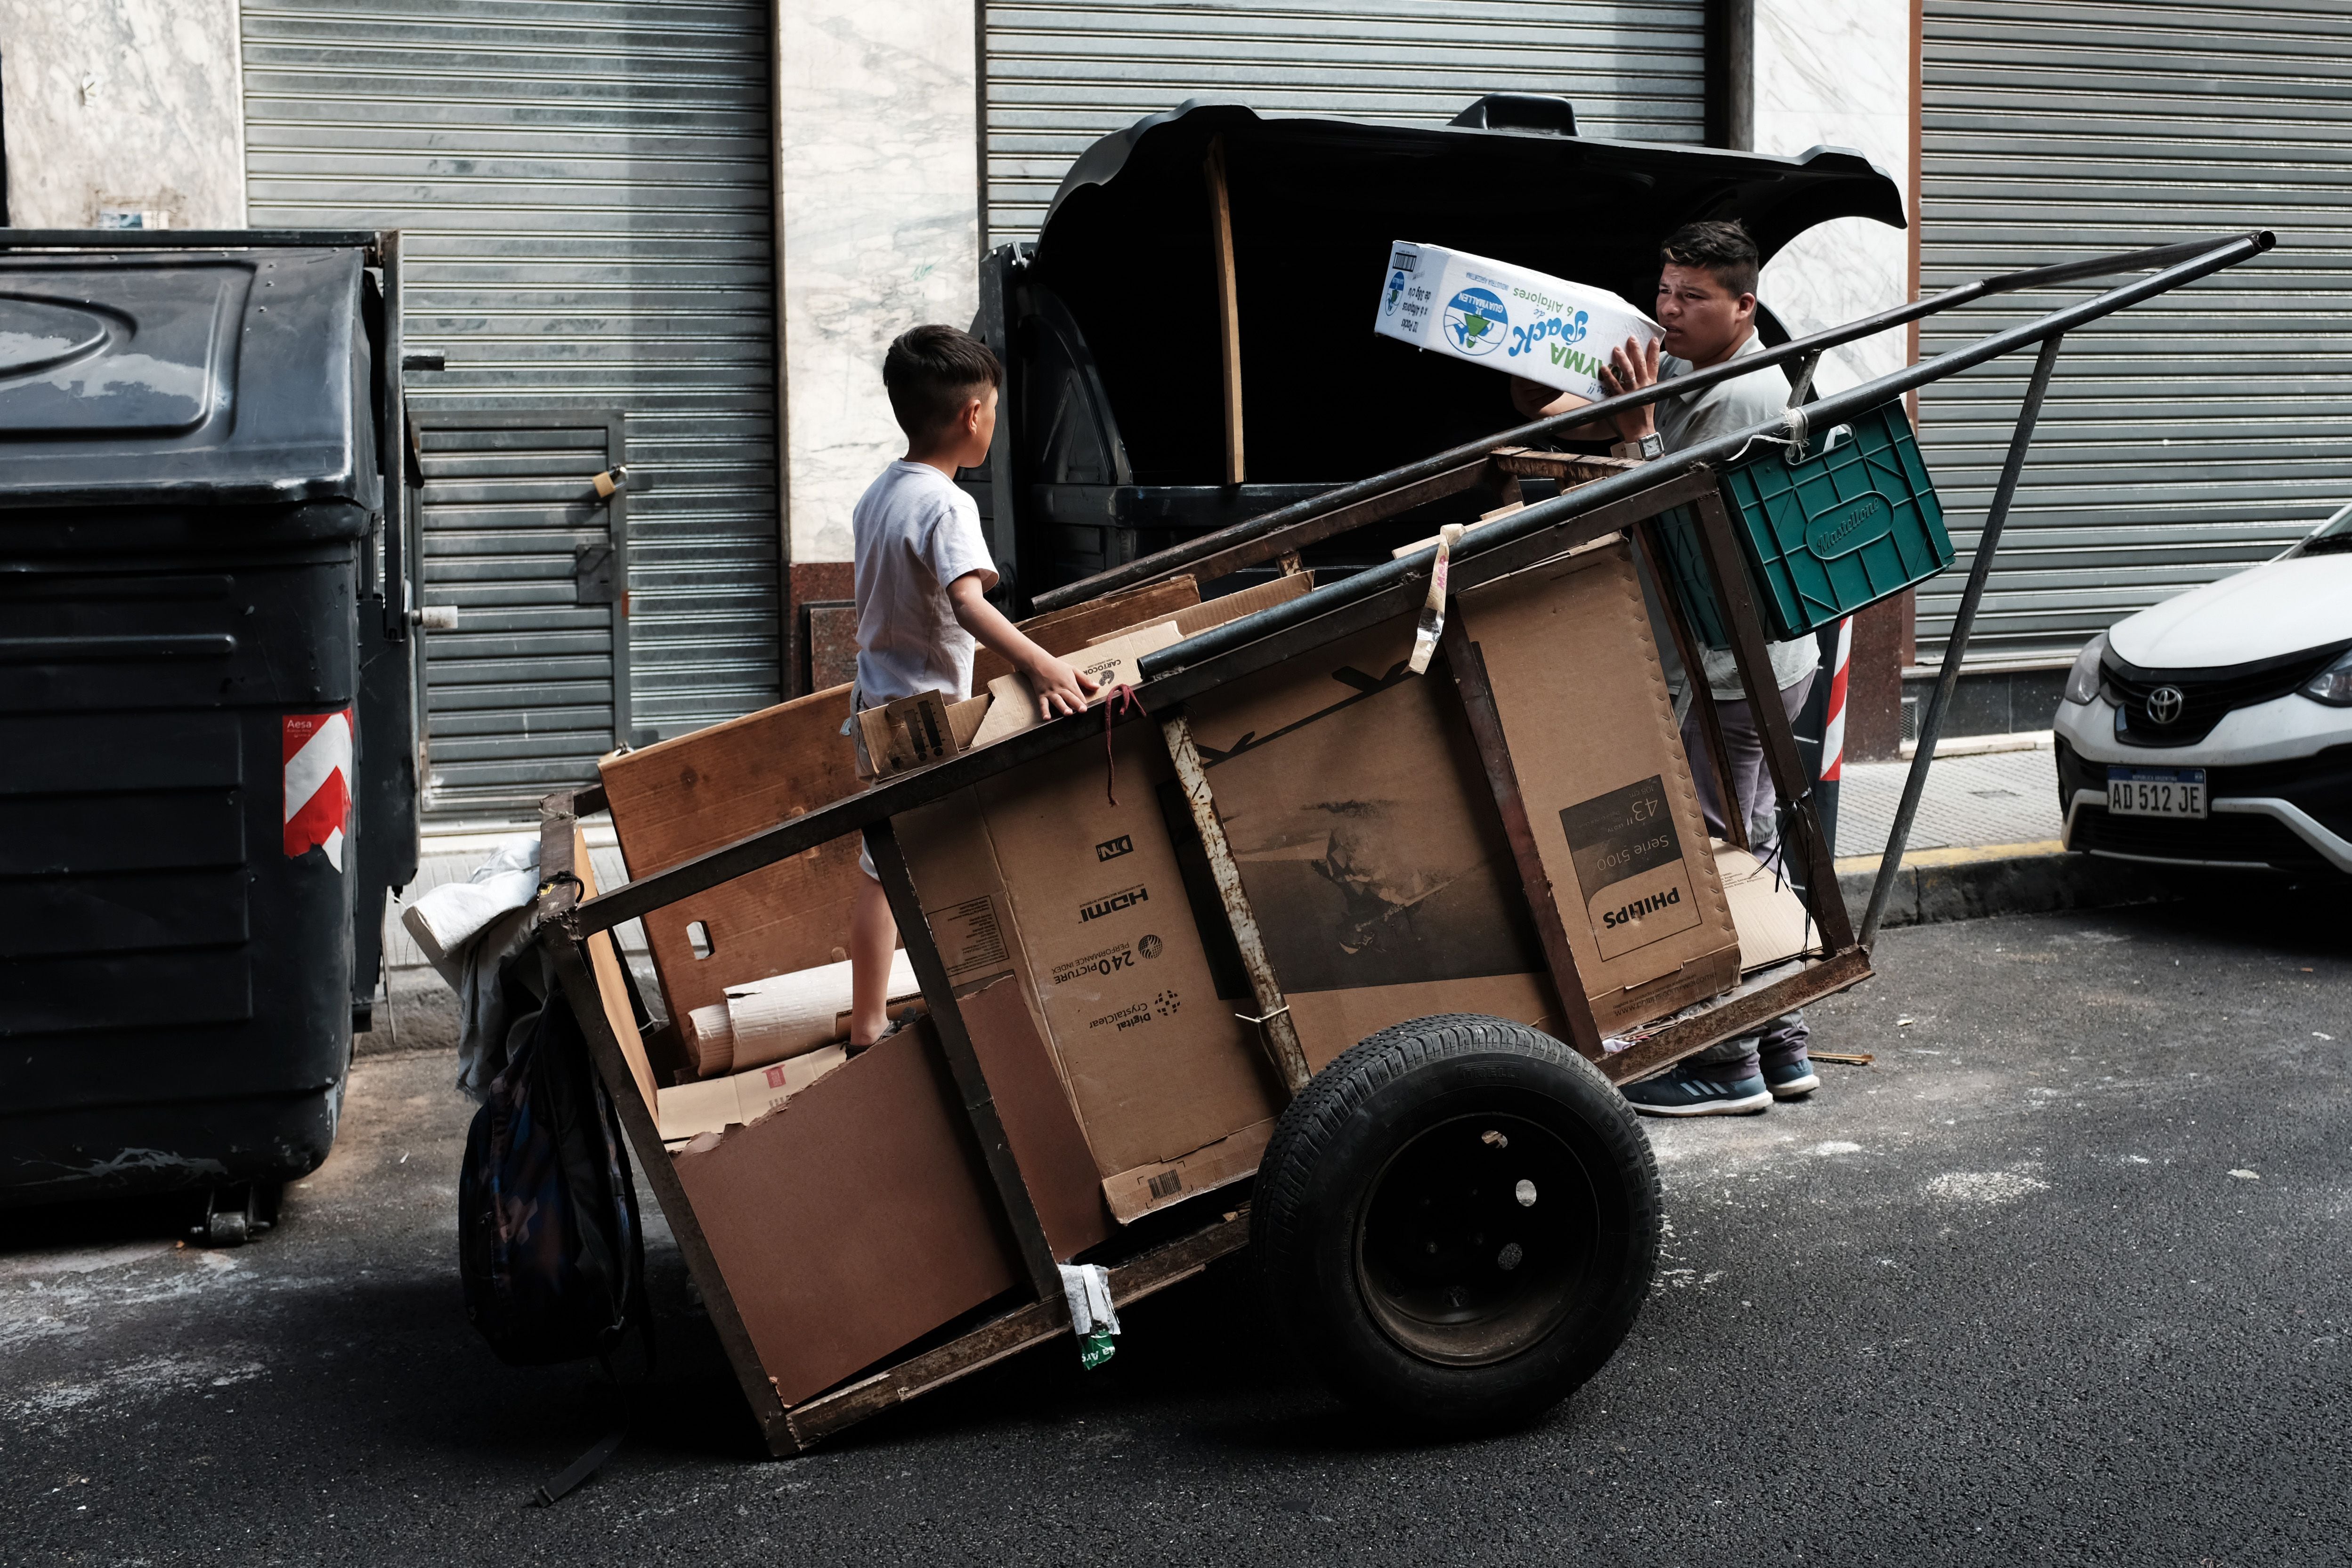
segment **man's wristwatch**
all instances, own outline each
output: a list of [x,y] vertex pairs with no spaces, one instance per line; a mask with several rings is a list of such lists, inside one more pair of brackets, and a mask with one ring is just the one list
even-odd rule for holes
[[1663,436],[1654,430],[1635,439],[1618,442],[1612,448],[1612,456],[1649,462],[1664,455]]

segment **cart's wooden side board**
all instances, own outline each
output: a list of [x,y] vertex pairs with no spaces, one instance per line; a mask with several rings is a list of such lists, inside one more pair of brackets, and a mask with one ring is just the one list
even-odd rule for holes
[[[1067,1332],[1066,1309],[1057,1317],[1034,1301],[1020,1307],[960,1338],[847,1386],[793,1406],[787,1417],[795,1439],[803,1448],[891,1406],[915,1397]],[[1114,1303],[1121,1308],[1200,1273],[1211,1261],[1243,1249],[1248,1240],[1249,1218],[1246,1206],[1234,1215],[1108,1270]]]
[[[1790,803],[1793,838],[1804,858],[1806,902],[1832,953],[1843,954],[1854,943],[1851,919],[1841,894],[1831,848],[1821,829],[1810,780],[1803,772],[1790,723],[1776,698],[1778,690],[1751,591],[1745,559],[1734,537],[1731,519],[1717,491],[1711,486],[1693,503],[1701,524],[1699,539],[1722,602],[1744,691],[1748,693],[1766,761],[1780,800]],[[1727,797],[1727,811],[1738,810],[1734,798]],[[1704,685],[1702,674],[1692,673],[1694,684]]]
[[887,818],[866,830],[866,847],[891,906],[900,937],[924,996],[931,1023],[1031,1281],[1047,1315],[1069,1313],[1057,1262],[978,1059],[892,822]]
[[[540,940],[588,1043],[591,1059],[615,1106],[628,1145],[665,1216],[770,1453],[782,1458],[800,1451],[782,1405],[760,1362],[725,1278],[712,1254],[658,1133],[653,1109],[638,1092],[636,1080],[611,1023],[607,998],[583,954],[583,945],[563,929],[560,917],[573,904],[579,883],[550,886],[541,895],[542,927]],[[542,841],[560,830],[568,844],[577,826],[568,811],[550,810]],[[609,941],[609,935],[599,933],[590,939]],[[550,805],[572,803],[557,796]]]
[[1691,1015],[1643,1033],[1635,1044],[1605,1059],[1601,1065],[1611,1081],[1621,1085],[1653,1075],[1706,1047],[1742,1033],[1783,1014],[1862,982],[1872,975],[1867,950],[1850,946],[1823,959],[1798,962],[1755,976],[1728,996],[1691,1010]]
[[1448,616],[1441,633],[1441,648],[1463,706],[1525,895],[1570,1044],[1589,1060],[1599,1061],[1604,1054],[1601,1033],[1562,920],[1551,880],[1543,865],[1484,660],[1477,644],[1471,641],[1459,613]]
[[1161,727],[1168,751],[1198,832],[1237,949],[1259,1011],[1257,1019],[1272,1062],[1291,1095],[1302,1092],[1312,1075],[1299,1035],[1227,841],[1188,720],[1181,714],[1163,719]]

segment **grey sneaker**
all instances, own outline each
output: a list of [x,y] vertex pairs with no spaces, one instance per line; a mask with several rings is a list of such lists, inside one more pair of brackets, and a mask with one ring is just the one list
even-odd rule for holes
[[1794,1099],[1806,1095],[1820,1087],[1820,1079],[1812,1068],[1806,1053],[1801,1051],[1792,1058],[1780,1062],[1765,1062],[1761,1068],[1761,1078],[1775,1099]]
[[1769,1108],[1774,1095],[1760,1074],[1754,1073],[1737,1079],[1713,1077],[1706,1068],[1685,1063],[1660,1076],[1623,1088],[1622,1093],[1639,1113],[1674,1117],[1754,1113]]

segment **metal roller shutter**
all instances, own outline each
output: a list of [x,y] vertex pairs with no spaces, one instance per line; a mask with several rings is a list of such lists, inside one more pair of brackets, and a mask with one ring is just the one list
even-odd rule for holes
[[623,419],[619,415],[443,413],[420,416],[417,434],[422,559],[431,601],[457,608],[459,625],[427,637],[427,687],[434,731],[423,805],[434,813],[488,817],[528,810],[545,793],[591,774],[597,758],[630,732],[628,618],[621,614],[615,565],[627,558],[625,487],[601,497],[593,477],[626,461]]
[[[2121,616],[2273,555],[2352,495],[2352,16],[2338,0],[2260,0],[2242,5],[2084,4],[2078,0],[1927,0],[1924,42],[1922,291],[1997,272],[2226,230],[2275,229],[2277,252],[2110,319],[2067,342],[1970,649],[1969,665],[2067,654]],[[2032,358],[2022,355],[1925,390],[1920,431],[1964,559],[1918,595],[1920,658],[1938,658]],[[1932,318],[1921,333],[1927,356],[2084,292],[2081,288]]]
[[[448,0],[425,15],[380,0],[243,0],[249,219],[255,225],[395,225],[404,230],[407,342],[446,351],[447,371],[409,378],[419,413],[625,414],[630,465],[627,700],[636,736],[675,734],[777,701],[782,688],[767,4],[762,0]],[[466,786],[437,803],[445,810],[544,789],[549,759],[524,747],[505,768],[468,736]],[[530,694],[530,630],[518,628],[513,706],[577,707],[569,632],[551,632],[544,692]],[[475,564],[496,558],[451,554],[427,559],[426,602],[481,602]],[[482,712],[434,690],[429,733],[456,739]],[[472,518],[457,499],[435,512],[447,536],[504,527],[495,497]],[[593,755],[562,765],[593,777]]]
[[1074,158],[1097,138],[1192,97],[1238,99],[1263,112],[1303,113],[1390,121],[1444,123],[1486,92],[1558,93],[1574,103],[1581,133],[1606,138],[1693,143],[1703,140],[1704,0],[1291,0],[1280,5],[1230,0],[1106,7],[1076,0],[1018,0],[984,5],[988,243],[1034,238],[1049,201]]

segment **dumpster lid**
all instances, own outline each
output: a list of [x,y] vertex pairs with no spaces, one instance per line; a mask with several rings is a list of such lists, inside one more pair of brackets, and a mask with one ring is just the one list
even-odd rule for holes
[[1262,114],[1239,102],[1191,100],[1099,139],[1076,161],[1052,200],[1037,246],[1038,266],[1051,270],[1108,242],[1138,248],[1206,233],[1202,168],[1212,137],[1223,137],[1237,241],[1308,246],[1374,231],[1381,244],[1405,237],[1491,256],[1615,291],[1643,305],[1655,279],[1657,246],[1672,229],[1696,219],[1742,219],[1768,261],[1799,234],[1825,220],[1851,215],[1906,227],[1902,193],[1891,177],[1860,153],[1820,145],[1794,157],[1577,136],[1566,99],[1497,93],[1475,101],[1450,125],[1405,125]]
[[1411,239],[1494,257],[1612,290],[1649,309],[1660,241],[1680,224],[1702,218],[1744,219],[1767,260],[1813,225],[1849,215],[1904,226],[1903,196],[1890,177],[1856,152],[1818,147],[1795,158],[1575,136],[1565,100],[1496,94],[1474,103],[1453,125],[1401,125],[1261,114],[1240,103],[1191,101],[1100,139],[1077,158],[1047,211],[1029,276],[1057,297],[1082,330],[1139,485],[1216,483],[1224,448],[1213,243],[1203,169],[1213,138],[1223,137],[1233,225],[1251,482],[1329,484],[1371,473],[1517,422],[1495,371],[1412,350],[1371,330],[1391,243]]
[[139,504],[248,505],[341,499],[372,506],[380,502],[380,478],[373,473],[370,348],[361,321],[362,256],[356,249],[246,251],[29,252],[0,256],[0,507]]

